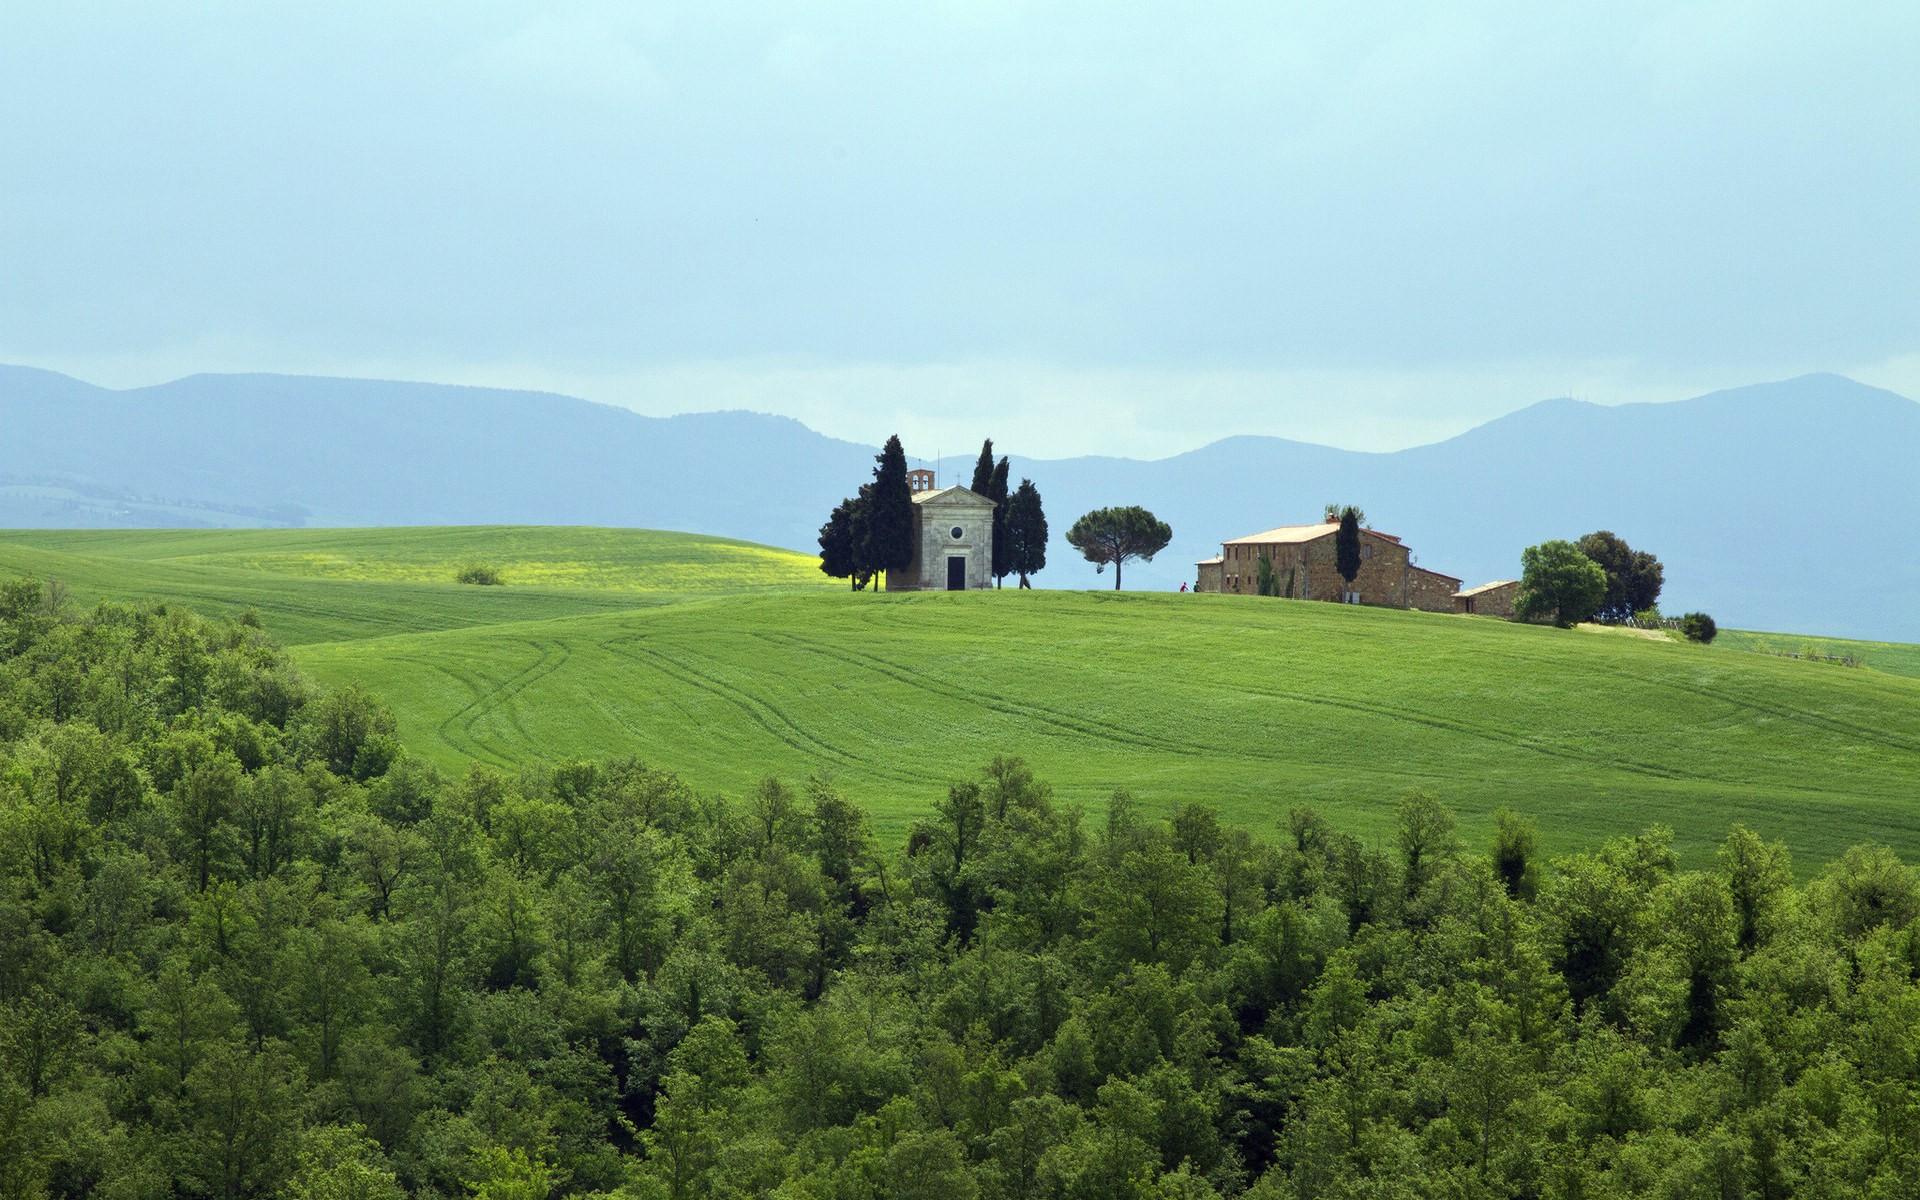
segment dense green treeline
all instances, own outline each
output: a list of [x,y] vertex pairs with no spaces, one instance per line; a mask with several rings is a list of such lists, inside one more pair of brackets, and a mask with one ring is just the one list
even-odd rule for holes
[[395,744],[391,715],[364,693],[311,690],[253,624],[111,605],[77,614],[36,584],[0,585],[0,1196],[515,1197],[1312,1197],[1909,1196],[1920,1188],[1920,880],[1888,851],[1862,847],[1797,888],[1784,848],[1735,827],[1710,870],[1680,873],[1661,829],[1545,863],[1523,821],[1506,818],[1492,847],[1461,846],[1445,809],[1416,795],[1399,800],[1392,840],[1365,845],[1298,808],[1262,832],[1229,827],[1198,806],[1158,819],[1117,796],[1096,829],[1013,759],[952,787],[902,847],[876,844],[859,810],[821,779],[724,801],[629,760],[445,779]]

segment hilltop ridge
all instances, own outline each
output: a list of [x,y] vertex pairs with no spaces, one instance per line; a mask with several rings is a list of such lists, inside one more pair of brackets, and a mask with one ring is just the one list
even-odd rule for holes
[[[1132,587],[1173,588],[1224,539],[1316,515],[1327,499],[1353,500],[1419,550],[1424,564],[1473,581],[1512,576],[1525,544],[1605,527],[1659,554],[1668,565],[1667,607],[1707,608],[1728,624],[1861,637],[1920,640],[1920,560],[1905,551],[1920,520],[1920,494],[1908,477],[1920,454],[1920,404],[1840,376],[1820,373],[1662,404],[1606,406],[1571,400],[1545,400],[1441,442],[1392,452],[1355,451],[1250,434],[1152,460],[1014,456],[1013,471],[1040,484],[1057,536],[1041,586],[1094,586],[1094,574],[1061,539],[1074,514],[1105,504],[1142,503],[1173,525],[1176,539],[1156,561],[1128,569]],[[85,527],[525,523],[636,526],[708,533],[810,551],[819,522],[871,469],[872,448],[825,436],[790,418],[735,411],[660,418],[553,393],[288,375],[197,375],[155,386],[111,392],[47,370],[0,367],[0,527]],[[971,455],[946,458],[942,471],[966,471]]]

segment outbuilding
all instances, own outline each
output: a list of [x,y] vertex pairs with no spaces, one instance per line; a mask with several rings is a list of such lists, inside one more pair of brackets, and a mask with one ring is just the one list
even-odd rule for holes
[[1223,578],[1224,560],[1223,556],[1215,556],[1207,559],[1199,560],[1196,564],[1196,579],[1193,590],[1197,592],[1219,592],[1223,590]]
[[1513,618],[1517,599],[1518,581],[1494,581],[1469,589],[1460,590],[1453,596],[1456,613],[1494,616],[1509,619]]

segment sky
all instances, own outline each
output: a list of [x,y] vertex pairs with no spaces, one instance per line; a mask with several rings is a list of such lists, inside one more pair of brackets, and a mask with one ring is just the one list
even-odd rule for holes
[[0,357],[124,388],[203,371],[267,371],[395,377],[561,391],[656,414],[732,407],[787,414],[837,437],[957,450],[987,434],[1022,455],[1171,455],[1228,434],[1264,434],[1383,451],[1437,439],[1548,396],[1653,401],[1826,369],[1920,397],[1920,4],[1902,3],[1150,3],[457,3],[8,2],[0,44]]

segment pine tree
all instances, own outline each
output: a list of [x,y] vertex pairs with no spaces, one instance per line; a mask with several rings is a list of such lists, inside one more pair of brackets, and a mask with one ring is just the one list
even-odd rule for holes
[[992,514],[992,541],[991,570],[998,588],[1002,579],[1013,570],[1007,540],[1007,517],[1009,493],[1009,459],[1002,457],[992,471],[986,495],[996,504]]
[[[1008,550],[1008,565],[1011,572],[1019,575],[1019,588],[1030,588],[1029,576],[1045,568],[1048,530],[1040,493],[1030,479],[1024,479],[1007,503],[1004,540]],[[996,553],[1002,541],[1001,536],[996,535]]]
[[866,564],[874,574],[907,567],[912,559],[915,512],[907,477],[906,457],[899,437],[895,435],[889,438],[880,454],[876,456],[876,466],[867,507]]
[[1101,571],[1107,564],[1115,567],[1115,590],[1120,590],[1122,568],[1125,561],[1136,557],[1149,561],[1171,541],[1171,528],[1148,511],[1136,505],[1091,511],[1078,519],[1067,534],[1067,540]]

